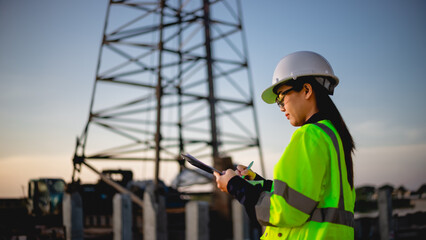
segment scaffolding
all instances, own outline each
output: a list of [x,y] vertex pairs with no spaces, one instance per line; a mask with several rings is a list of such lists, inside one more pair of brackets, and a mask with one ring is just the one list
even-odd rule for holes
[[264,171],[262,154],[259,137],[259,131],[254,102],[253,85],[242,18],[242,10],[240,1],[220,0],[197,0],[125,1],[111,0],[108,5],[103,33],[102,43],[100,47],[88,120],[81,135],[77,139],[74,160],[74,169],[73,178],[80,165],[88,160],[107,161],[154,161],[154,181],[160,180],[160,164],[175,164],[177,172],[186,166],[179,154],[187,152],[203,161],[217,166],[224,157],[230,157],[236,162],[248,162],[252,160],[260,163],[260,168]]

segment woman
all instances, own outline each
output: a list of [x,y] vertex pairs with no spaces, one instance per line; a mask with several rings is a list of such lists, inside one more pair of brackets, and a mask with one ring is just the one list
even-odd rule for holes
[[[267,103],[276,103],[292,125],[299,128],[295,131],[281,158],[274,167],[273,181],[264,179],[244,166],[238,166],[236,171],[228,169],[223,176],[215,173],[218,188],[225,192],[228,192],[244,205],[251,219],[255,218],[266,229],[260,239],[354,239],[354,212],[355,195],[353,177],[352,154],[355,148],[352,138],[338,110],[330,98],[339,81],[327,60],[317,53],[304,51],[291,54],[283,58],[278,64],[274,73],[272,85],[262,93],[262,99]],[[246,176],[247,181],[239,176]]]

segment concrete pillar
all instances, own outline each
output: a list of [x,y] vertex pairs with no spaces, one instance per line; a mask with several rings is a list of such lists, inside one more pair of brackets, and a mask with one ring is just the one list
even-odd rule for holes
[[208,202],[196,201],[191,201],[186,204],[185,209],[185,228],[186,240],[208,240],[210,231],[209,230],[209,206]]
[[250,239],[249,232],[249,221],[248,217],[244,208],[237,200],[233,200],[232,203],[232,210],[233,230],[233,239],[236,240],[241,240]]
[[132,240],[132,202],[130,196],[127,194],[115,194],[113,201],[113,232],[114,240]]
[[165,197],[159,194],[155,195],[154,190],[155,186],[152,184],[147,186],[144,193],[143,206],[143,228],[144,240],[167,240],[167,219],[165,203]]
[[63,203],[63,223],[65,227],[66,240],[83,240],[84,235],[83,232],[83,215],[82,200],[78,191],[70,194],[68,193],[64,194]]
[[380,239],[382,240],[386,240],[393,239],[392,210],[392,203],[391,190],[389,189],[380,189],[378,193],[378,203],[379,217]]
[[107,215],[101,215],[97,218],[99,219],[99,225],[102,227],[108,227],[107,220]]

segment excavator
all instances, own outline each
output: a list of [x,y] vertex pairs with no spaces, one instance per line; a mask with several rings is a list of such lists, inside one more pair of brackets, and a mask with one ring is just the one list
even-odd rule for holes
[[0,198],[0,239],[10,239],[21,236],[33,237],[47,235],[50,237],[62,238],[63,234],[62,213],[62,201],[66,184],[64,180],[60,178],[40,178],[38,179],[30,179],[28,182],[28,196],[21,198]]

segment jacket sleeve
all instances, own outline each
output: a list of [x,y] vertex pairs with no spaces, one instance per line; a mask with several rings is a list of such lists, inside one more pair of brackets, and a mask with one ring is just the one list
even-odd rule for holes
[[245,207],[247,213],[251,221],[256,221],[255,205],[259,198],[260,194],[262,191],[262,184],[252,184],[242,178],[238,176],[233,176],[228,183],[227,188],[228,192]]
[[307,124],[295,131],[290,142],[279,161],[274,168],[273,192],[262,192],[255,207],[258,221],[263,225],[267,226],[290,227],[299,226],[306,222],[317,205],[320,199],[324,182],[324,175],[329,167],[330,152],[325,134],[315,126],[311,124]]
[[265,179],[261,176],[256,173],[256,174],[255,178],[251,181],[249,180],[248,182],[254,185],[257,183],[261,183],[262,187],[262,191],[265,191],[270,192],[272,189],[273,181]]

